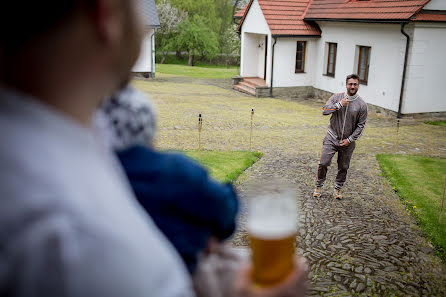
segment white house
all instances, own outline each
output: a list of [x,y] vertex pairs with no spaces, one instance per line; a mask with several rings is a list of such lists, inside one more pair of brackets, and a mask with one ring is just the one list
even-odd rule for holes
[[141,1],[141,8],[144,20],[145,29],[143,42],[140,55],[132,70],[133,73],[147,78],[150,77],[154,77],[155,73],[155,37],[156,29],[160,27],[160,23],[156,7],[155,0],[145,0]]
[[345,78],[348,74],[357,73],[360,77],[360,93],[368,103],[400,114],[446,112],[445,80],[442,74],[446,68],[446,0],[413,0],[409,1],[389,0],[292,0],[287,2],[267,0],[251,0],[245,10],[239,26],[241,37],[241,55],[240,78],[236,78],[234,88],[259,96],[282,95],[298,97],[319,96],[328,98],[329,93],[345,91]]

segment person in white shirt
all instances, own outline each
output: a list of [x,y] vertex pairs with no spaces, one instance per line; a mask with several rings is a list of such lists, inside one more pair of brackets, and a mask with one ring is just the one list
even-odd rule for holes
[[[0,258],[0,296],[74,296],[116,297],[121,296],[154,296],[159,297],[194,296],[190,279],[177,253],[137,203],[118,164],[92,125],[92,115],[103,99],[128,83],[130,70],[139,53],[143,32],[138,0],[66,0],[62,1],[6,1],[2,6],[0,21]],[[237,280],[235,296],[299,296],[294,292],[303,292],[305,275],[301,264],[284,284],[274,289],[257,291],[242,269]],[[291,288],[294,294],[285,294]]]

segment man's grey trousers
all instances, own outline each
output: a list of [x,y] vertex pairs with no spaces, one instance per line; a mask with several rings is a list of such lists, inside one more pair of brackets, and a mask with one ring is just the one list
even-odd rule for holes
[[338,153],[338,157],[337,161],[338,165],[338,171],[335,182],[335,188],[340,189],[344,184],[346,180],[347,173],[352,155],[355,148],[355,142],[351,143],[345,147],[341,147],[339,144],[339,140],[335,139],[328,134],[323,140],[323,144],[321,156],[318,168],[317,177],[317,187],[322,187],[326,179],[327,170],[331,163],[332,158],[337,151]]

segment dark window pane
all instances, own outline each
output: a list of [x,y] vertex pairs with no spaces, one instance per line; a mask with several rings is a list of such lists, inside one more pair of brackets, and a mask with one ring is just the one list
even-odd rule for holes
[[303,43],[301,42],[297,42],[297,51],[302,52],[303,50]]
[[328,49],[327,66],[326,73],[330,75],[334,76],[336,59],[336,48],[337,44],[335,43],[328,43]]
[[297,42],[296,53],[296,61],[295,68],[296,72],[302,72],[304,71],[304,67],[305,61],[304,62],[305,56],[305,42]]
[[361,46],[359,49],[359,53],[358,70],[358,75],[360,79],[360,81],[367,83],[368,76],[368,72],[370,53],[370,47],[365,47]]
[[302,61],[296,61],[296,70],[302,70]]

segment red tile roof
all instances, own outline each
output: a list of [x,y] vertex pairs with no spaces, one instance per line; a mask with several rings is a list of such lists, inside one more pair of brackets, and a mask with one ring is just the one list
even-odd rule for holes
[[[279,36],[297,36],[301,35],[310,36],[320,36],[321,32],[317,25],[303,21],[303,18],[312,0],[258,0],[258,2],[268,25],[272,35]],[[246,14],[246,13],[246,11],[239,26],[240,31]],[[247,7],[249,9],[253,1],[251,0]]]
[[442,22],[446,22],[446,11],[438,11],[422,10],[412,18],[412,20],[417,21],[425,21]]
[[[431,0],[258,0],[258,1],[272,34],[277,36],[290,35],[295,36],[299,35],[314,36],[321,36],[321,31],[317,25],[308,21],[317,20],[353,20],[393,21],[411,20],[416,21],[438,21],[442,22],[446,21],[446,15],[444,11],[425,11],[421,9]],[[253,0],[251,0],[248,5],[238,12],[234,17],[238,16],[242,16],[238,31],[240,30],[247,13],[252,4]]]
[[321,20],[325,19],[330,20],[340,19],[349,20],[383,20],[409,20],[412,16],[423,8],[430,0],[367,0],[363,1],[359,0],[313,0],[311,5],[305,16],[305,20]]
[[234,18],[238,19],[243,17],[244,14],[247,7],[248,6],[246,6],[242,8],[235,14],[234,14],[233,18]]

